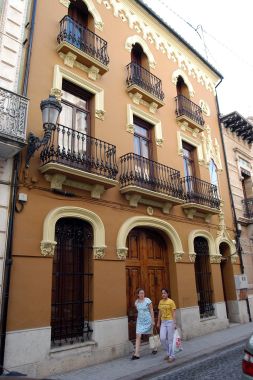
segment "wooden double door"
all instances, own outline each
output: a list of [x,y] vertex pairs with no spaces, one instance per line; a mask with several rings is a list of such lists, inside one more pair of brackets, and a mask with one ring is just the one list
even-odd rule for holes
[[137,313],[136,309],[134,305],[137,297],[136,290],[140,287],[145,290],[145,295],[152,300],[156,318],[158,313],[158,304],[161,297],[161,289],[164,287],[169,288],[169,282],[168,259],[166,244],[162,236],[156,231],[151,229],[135,228],[128,234],[128,256],[126,262],[126,274],[127,308],[129,332],[129,339],[131,340],[135,339],[135,333]]

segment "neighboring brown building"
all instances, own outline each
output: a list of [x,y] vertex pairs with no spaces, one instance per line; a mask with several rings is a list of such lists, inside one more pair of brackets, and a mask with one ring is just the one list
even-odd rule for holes
[[240,245],[242,252],[242,261],[245,273],[247,275],[248,285],[249,302],[252,315],[253,315],[253,186],[252,178],[253,168],[253,150],[252,146],[253,138],[253,129],[252,118],[245,119],[237,111],[221,117],[222,127],[230,179],[231,189],[234,204],[237,223],[238,227]]
[[[5,358],[5,366],[39,377],[111,359],[129,352],[129,340],[134,338],[136,312],[134,308],[135,292],[139,286],[144,287],[156,311],[162,286],[168,287],[177,307],[177,323],[181,328],[184,339],[228,327],[230,322],[248,322],[246,303],[236,292],[234,275],[240,275],[240,265],[234,242],[234,231],[224,159],[217,115],[215,88],[222,76],[182,39],[139,1],[119,0],[104,1],[100,0],[44,0],[37,3],[36,18],[28,88],[30,103],[28,130],[44,140],[30,139],[30,145],[23,155],[19,191],[29,197],[22,211],[16,215]],[[40,102],[50,94],[61,100],[62,110],[56,125],[41,123]],[[30,160],[33,146],[39,149]]]

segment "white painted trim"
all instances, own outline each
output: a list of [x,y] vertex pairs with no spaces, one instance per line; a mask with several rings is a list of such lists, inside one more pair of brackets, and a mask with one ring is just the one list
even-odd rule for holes
[[147,57],[149,62],[149,66],[154,69],[156,65],[156,63],[154,57],[145,40],[138,35],[132,35],[134,36],[129,36],[126,40],[125,44],[125,48],[130,52],[131,52],[132,48],[135,43],[137,43],[142,46],[143,50]]

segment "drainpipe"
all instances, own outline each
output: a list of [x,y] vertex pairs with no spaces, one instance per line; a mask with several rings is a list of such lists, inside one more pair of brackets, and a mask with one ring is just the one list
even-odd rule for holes
[[[225,167],[228,185],[229,190],[230,202],[231,202],[233,219],[236,231],[236,245],[239,257],[241,273],[244,274],[244,267],[242,257],[242,248],[240,242],[240,232],[238,228],[238,226],[235,209],[234,201],[232,192],[231,188],[231,184],[229,174],[227,159],[224,140],[222,130],[222,128],[219,116],[220,116],[220,111],[217,93],[216,94],[216,104],[218,112],[218,121],[220,133],[224,155]],[[246,299],[247,310],[250,322],[252,321],[248,297]],[[215,86],[216,90],[222,81],[222,78],[219,83]]]
[[[20,164],[20,152],[14,158],[12,174],[11,186],[10,203],[10,209],[8,229],[7,233],[6,256],[4,266],[2,296],[1,314],[0,327],[0,376],[3,374],[4,370],[3,366],[4,364],[5,346],[6,340],[6,331],[8,311],[9,296],[10,280],[11,276],[12,260],[12,254],[13,232],[15,209],[16,202],[17,196],[18,176]],[[27,95],[27,90],[30,67],[31,55],[34,30],[36,8],[37,4],[37,0],[33,0],[33,4],[31,22],[31,26],[29,38],[29,42],[27,54],[22,94],[25,96]]]

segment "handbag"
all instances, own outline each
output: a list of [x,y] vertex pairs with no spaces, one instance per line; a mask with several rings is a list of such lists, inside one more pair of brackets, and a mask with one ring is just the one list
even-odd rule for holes
[[161,345],[161,343],[159,335],[157,332],[156,328],[155,330],[155,334],[152,334],[149,338],[149,346],[151,350],[157,350]]
[[175,329],[175,330],[173,338],[173,349],[174,353],[175,353],[179,352],[183,350],[182,345],[182,341],[180,336],[179,333],[178,329]]

